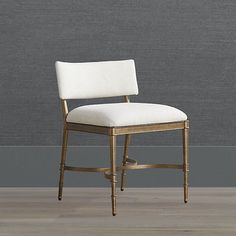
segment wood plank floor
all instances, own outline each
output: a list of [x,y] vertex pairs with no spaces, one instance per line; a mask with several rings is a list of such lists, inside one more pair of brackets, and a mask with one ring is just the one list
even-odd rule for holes
[[139,189],[126,189],[125,192],[118,192],[118,214],[115,218],[111,216],[110,201],[110,189],[106,188],[65,188],[63,201],[59,202],[56,198],[57,194],[57,188],[0,188],[0,236],[7,236],[15,235],[20,236],[48,235],[53,236],[81,235],[85,236],[89,235],[110,236],[116,235],[143,236],[149,235],[168,236],[198,235],[215,236],[236,236],[236,188],[194,188],[190,189],[190,202],[185,205],[182,198],[182,189],[177,188]]

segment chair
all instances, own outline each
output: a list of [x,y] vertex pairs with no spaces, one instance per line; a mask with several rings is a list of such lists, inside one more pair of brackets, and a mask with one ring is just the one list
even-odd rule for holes
[[[126,170],[152,168],[164,168],[179,169],[183,171],[184,175],[184,202],[187,203],[188,199],[188,174],[189,170],[188,157],[188,144],[189,122],[185,113],[173,107],[158,104],[142,103],[132,103],[129,99],[128,95],[137,95],[138,93],[134,60],[123,60],[119,61],[109,61],[78,63],[56,62],[56,69],[59,92],[62,106],[64,120],[63,139],[61,156],[58,200],[62,200],[62,191],[63,187],[64,171],[95,172],[104,172],[106,178],[110,179],[111,185],[112,215],[116,216],[116,173],[121,170],[121,190],[124,191],[125,179],[125,174]],[[182,129],[183,143],[183,164],[139,164],[134,160],[128,158],[128,146],[131,134],[150,132],[174,130]],[[110,146],[110,168],[105,167],[101,168],[75,167],[65,165],[68,140],[68,134],[69,130],[92,133],[101,134],[109,136]],[[83,99],[107,97],[113,97],[115,96],[124,96],[124,102],[80,106],[68,112],[67,99]],[[125,134],[123,161],[121,166],[116,166],[116,136]]]

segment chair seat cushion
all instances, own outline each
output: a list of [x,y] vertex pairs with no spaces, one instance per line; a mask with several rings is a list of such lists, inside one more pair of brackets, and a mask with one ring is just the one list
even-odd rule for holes
[[170,106],[158,104],[144,103],[110,103],[108,104],[103,104],[89,105],[83,106],[76,108],[69,112],[67,118],[67,122],[78,123],[83,124],[87,124],[99,126],[113,127],[128,126],[147,124],[162,123],[176,122],[181,121],[185,121],[187,118],[186,114],[180,110]]

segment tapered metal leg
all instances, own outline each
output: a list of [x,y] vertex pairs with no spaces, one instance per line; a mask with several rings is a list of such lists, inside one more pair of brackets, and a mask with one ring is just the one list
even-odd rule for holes
[[111,191],[112,209],[112,215],[115,216],[116,214],[116,136],[110,136],[110,152],[111,170]]
[[67,146],[68,140],[68,131],[65,125],[64,127],[63,134],[63,138],[61,154],[60,172],[59,186],[58,195],[58,200],[61,200],[62,198],[62,193],[64,178],[64,169],[66,157]]
[[[122,165],[125,166],[126,164],[126,163],[128,156],[128,146],[130,142],[130,135],[128,134],[126,135],[125,136],[124,149],[123,158]],[[124,191],[125,179],[125,174],[126,176],[125,170],[122,170],[121,175],[121,188],[120,186],[121,191]]]
[[186,121],[185,124],[185,128],[183,130],[183,163],[184,181],[184,202],[187,203],[188,201],[188,181],[189,163],[189,130],[189,121]]

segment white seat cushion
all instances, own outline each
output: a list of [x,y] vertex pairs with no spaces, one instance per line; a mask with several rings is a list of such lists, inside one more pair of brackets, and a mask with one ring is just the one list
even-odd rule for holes
[[186,114],[180,110],[170,106],[157,104],[143,103],[111,103],[109,104],[87,105],[76,108],[69,112],[67,118],[67,122],[86,124],[101,126],[112,127],[127,126],[158,123],[163,123],[183,121],[187,119]]

